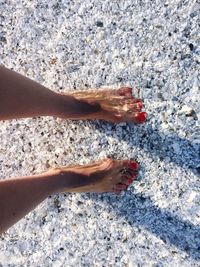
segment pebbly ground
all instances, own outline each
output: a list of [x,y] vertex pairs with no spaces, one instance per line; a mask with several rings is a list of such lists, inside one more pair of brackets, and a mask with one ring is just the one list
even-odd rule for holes
[[199,122],[200,116],[199,65],[200,61],[199,4],[195,0],[154,1],[100,1],[96,0],[74,1],[70,0],[56,1],[0,0],[0,63],[31,78],[56,91],[67,91],[91,88],[108,87],[118,88],[123,85],[134,86],[134,94],[142,97],[149,116],[147,124],[138,126],[127,124],[116,125],[100,122],[77,122],[48,118],[33,118],[0,122],[0,173],[1,179],[41,172],[55,166],[73,164],[84,164],[111,156],[119,159],[136,158],[141,164],[141,171],[138,179],[131,188],[120,196],[108,194],[63,194],[51,196],[6,233],[0,237],[0,266],[113,266],[117,267],[148,266],[200,266],[200,133]]

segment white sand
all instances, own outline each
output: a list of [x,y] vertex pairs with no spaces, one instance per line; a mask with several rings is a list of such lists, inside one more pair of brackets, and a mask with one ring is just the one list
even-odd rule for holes
[[29,214],[0,238],[0,266],[112,266],[116,267],[149,266],[200,266],[200,260],[200,130],[199,126],[200,110],[200,97],[198,81],[200,57],[199,40],[199,5],[193,0],[155,1],[101,1],[97,0],[73,1],[0,0],[0,63],[32,78],[55,91],[76,90],[106,86],[117,87],[129,85],[140,89],[139,95],[144,99],[145,109],[150,116],[146,125],[136,126],[129,124],[115,125],[97,122],[75,122],[56,120],[49,118],[37,118],[0,122],[0,173],[1,179],[40,172],[54,166],[73,164],[83,164],[112,155],[119,159],[135,158],[141,162],[140,177],[129,190],[120,196],[83,194],[62,194],[50,197],[35,210]]

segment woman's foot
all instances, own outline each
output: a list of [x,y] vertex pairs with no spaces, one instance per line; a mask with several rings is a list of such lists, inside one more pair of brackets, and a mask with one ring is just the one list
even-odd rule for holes
[[127,160],[117,160],[108,159],[101,161],[90,165],[58,168],[57,182],[60,184],[61,191],[74,192],[92,192],[101,193],[106,192],[119,193],[123,190],[126,190],[128,187],[136,178],[139,166],[138,162]]
[[147,116],[147,112],[141,112],[142,106],[141,100],[138,99],[132,96],[132,89],[129,87],[124,87],[114,90],[109,89],[101,90],[93,90],[73,92],[64,96],[68,97],[72,97],[73,106],[75,111],[74,112],[70,119],[79,119],[83,120],[94,119],[98,119],[116,123],[127,122],[142,123],[146,121]]

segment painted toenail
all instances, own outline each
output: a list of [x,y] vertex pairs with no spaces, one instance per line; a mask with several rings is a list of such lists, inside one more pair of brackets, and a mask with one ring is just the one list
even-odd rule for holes
[[137,103],[141,102],[141,99],[136,98],[135,97],[134,102]]
[[131,169],[136,170],[138,169],[139,165],[139,164],[135,162],[131,162],[129,166],[130,166]]
[[131,178],[133,180],[135,180],[137,176],[137,174],[133,174]]
[[128,185],[132,184],[132,183],[134,179],[128,179]]
[[136,118],[136,121],[139,123],[145,122],[147,117],[147,113],[145,112],[141,112],[141,114],[140,112]]
[[142,109],[143,106],[141,102],[138,102],[137,105],[138,109]]
[[137,175],[138,174],[133,174],[131,178],[128,179],[128,183],[130,184],[131,183],[136,179]]

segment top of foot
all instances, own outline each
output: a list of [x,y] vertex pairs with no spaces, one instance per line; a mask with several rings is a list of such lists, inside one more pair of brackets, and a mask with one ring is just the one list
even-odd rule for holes
[[64,167],[59,169],[59,176],[58,178],[61,182],[63,186],[65,180],[70,186],[66,187],[63,191],[70,192],[87,192],[102,193],[104,192],[119,193],[123,190],[127,189],[128,187],[136,178],[139,166],[139,165],[136,161],[124,160],[118,160],[108,159],[89,165],[82,166]]
[[[123,122],[127,122],[142,123],[146,121],[147,116],[147,112],[141,112],[142,106],[141,100],[136,98],[132,96],[132,89],[129,87],[123,87],[119,89],[112,89],[80,91],[76,91],[70,94],[72,96],[77,100],[78,100],[77,105],[77,115],[79,112],[79,116],[72,119],[100,119],[106,121],[117,123]],[[79,109],[82,109],[83,104],[87,104],[85,103],[89,104],[86,108],[84,105],[84,114],[81,116]]]

